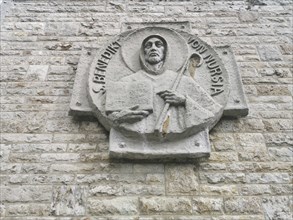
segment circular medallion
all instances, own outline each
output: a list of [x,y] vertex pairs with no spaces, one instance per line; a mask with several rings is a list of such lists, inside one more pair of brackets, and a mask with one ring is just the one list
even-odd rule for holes
[[[207,128],[211,129],[221,117],[229,95],[229,80],[227,72],[221,60],[215,50],[197,37],[188,33],[160,27],[149,27],[121,34],[98,52],[90,68],[88,85],[89,96],[99,120],[107,129],[114,128],[126,134],[145,135],[155,139],[157,131],[164,134],[166,138],[181,138],[195,134]],[[154,51],[149,54],[157,58],[152,62],[148,60],[148,51],[143,42],[151,36],[160,36],[150,41]],[[161,40],[163,51],[167,51],[165,56],[160,56],[157,42]],[[147,68],[141,64],[145,62],[149,67]],[[163,66],[163,72],[159,69]],[[143,58],[139,54],[144,54]]]

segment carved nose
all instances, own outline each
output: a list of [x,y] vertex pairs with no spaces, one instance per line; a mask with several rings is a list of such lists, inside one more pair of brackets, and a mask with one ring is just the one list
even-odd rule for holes
[[152,50],[156,50],[157,48],[158,47],[154,44],[152,44],[151,49]]

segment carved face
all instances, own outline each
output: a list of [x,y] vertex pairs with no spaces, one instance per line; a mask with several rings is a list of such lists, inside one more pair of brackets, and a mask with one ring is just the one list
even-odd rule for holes
[[146,62],[153,65],[158,63],[162,61],[164,59],[165,53],[165,46],[163,42],[159,38],[155,37],[148,39],[143,46],[144,46],[144,53]]

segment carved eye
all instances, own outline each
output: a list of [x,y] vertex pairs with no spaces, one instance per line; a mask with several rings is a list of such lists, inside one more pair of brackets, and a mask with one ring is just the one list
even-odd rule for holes
[[159,48],[164,46],[162,42],[160,41],[156,41],[155,45]]
[[147,42],[145,45],[146,50],[147,49],[150,49],[152,47],[152,43],[151,42]]

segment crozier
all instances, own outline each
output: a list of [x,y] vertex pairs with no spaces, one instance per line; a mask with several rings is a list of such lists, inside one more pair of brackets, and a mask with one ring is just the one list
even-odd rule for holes
[[230,47],[213,48],[197,37],[183,31],[160,27],[147,27],[131,31],[124,32],[112,40],[99,51],[85,52],[80,61],[74,86],[74,90],[70,106],[70,113],[79,115],[86,114],[91,114],[97,117],[101,124],[110,131],[109,150],[110,156],[114,158],[137,159],[185,159],[209,156],[211,150],[208,135],[209,131],[213,128],[223,115],[232,116],[245,116],[248,112],[240,78]]

